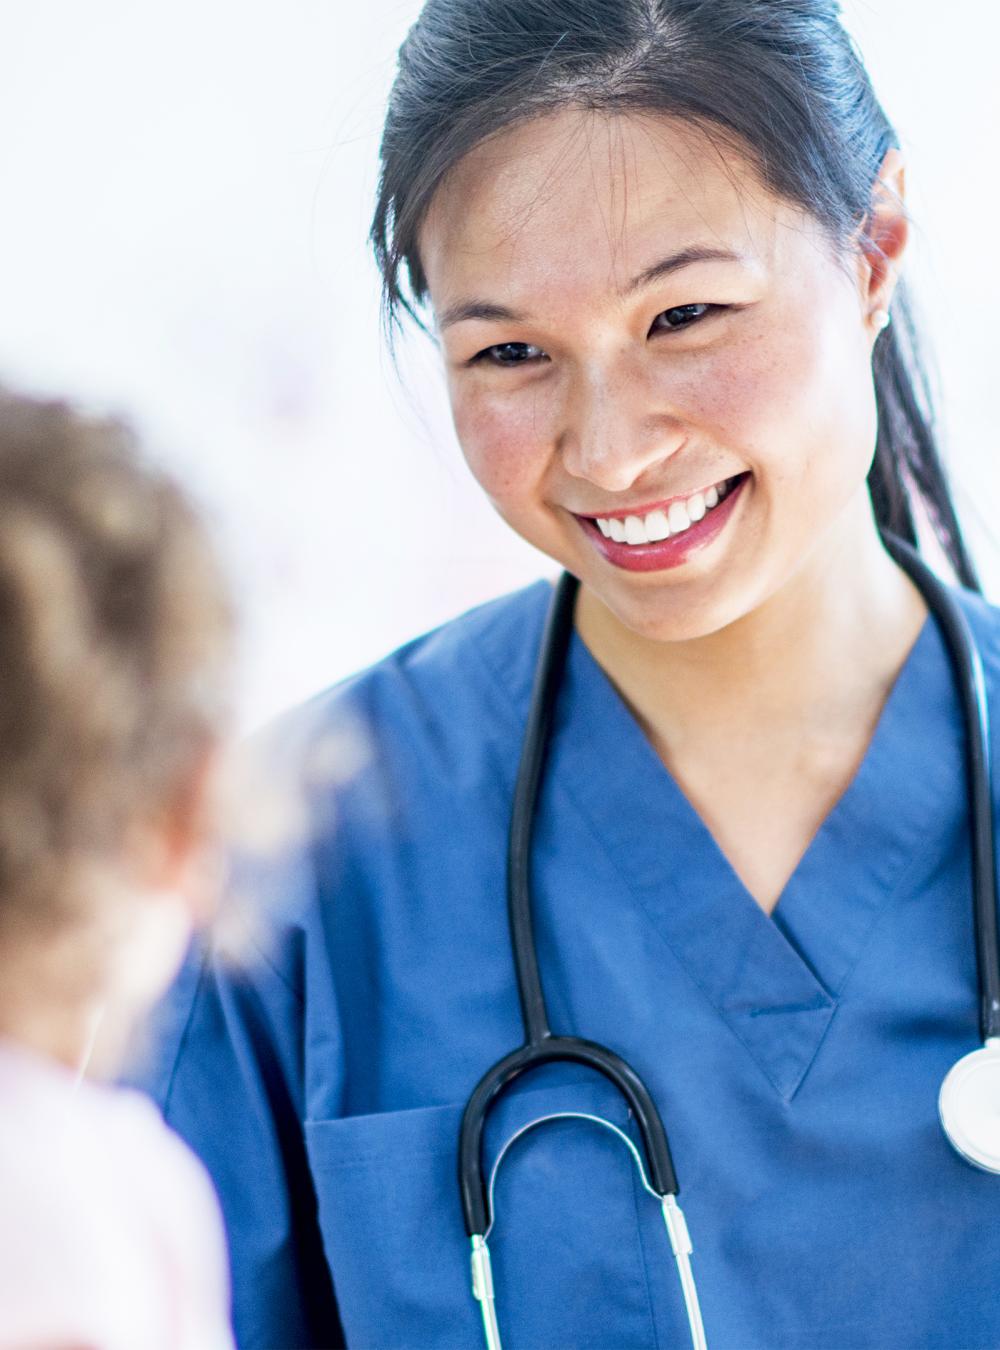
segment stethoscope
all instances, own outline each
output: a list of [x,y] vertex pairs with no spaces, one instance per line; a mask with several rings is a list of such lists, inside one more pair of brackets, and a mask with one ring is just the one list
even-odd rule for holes
[[[551,1033],[542,987],[533,931],[530,872],[534,821],[554,709],[561,686],[573,624],[578,581],[564,573],[555,587],[540,647],[514,795],[507,861],[508,917],[526,1042],[494,1065],[477,1084],[463,1113],[459,1144],[459,1179],[466,1230],[472,1243],[472,1286],[481,1311],[488,1350],[501,1350],[488,1241],[494,1220],[494,1192],[498,1169],[514,1143],[529,1131],[551,1120],[577,1119],[611,1132],[629,1149],[644,1188],[660,1206],[680,1279],[694,1350],[706,1350],[705,1334],[691,1264],[692,1244],[676,1197],[679,1189],[664,1125],[651,1095],[635,1071],[613,1051],[594,1042]],[[939,1115],[946,1137],[965,1160],[989,1172],[1000,1174],[1000,981],[993,818],[986,693],[980,656],[961,607],[911,546],[886,535],[886,548],[920,590],[944,637],[954,670],[966,733],[980,1029],[983,1045],[958,1061],[944,1079],[939,1096]],[[562,1111],[531,1121],[506,1142],[486,1179],[482,1153],[486,1116],[506,1088],[533,1069],[558,1061],[584,1065],[601,1073],[625,1099],[642,1143],[642,1155],[626,1132],[603,1118],[586,1112]]]

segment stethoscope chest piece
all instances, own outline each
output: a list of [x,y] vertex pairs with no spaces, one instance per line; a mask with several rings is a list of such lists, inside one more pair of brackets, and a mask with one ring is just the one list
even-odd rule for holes
[[939,1112],[943,1130],[956,1151],[968,1162],[988,1172],[1000,1175],[1000,1039],[991,1038],[980,1048],[966,1055],[955,1064],[943,1081],[939,1097]]

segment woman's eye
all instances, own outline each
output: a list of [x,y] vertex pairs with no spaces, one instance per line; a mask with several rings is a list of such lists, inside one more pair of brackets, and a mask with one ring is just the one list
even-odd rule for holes
[[478,353],[472,361],[483,361],[502,366],[518,365],[544,357],[544,352],[538,346],[521,342],[508,342],[491,346]]
[[680,328],[687,327],[703,318],[707,313],[723,307],[705,303],[695,303],[673,307],[662,312],[654,319],[651,331],[674,331]]

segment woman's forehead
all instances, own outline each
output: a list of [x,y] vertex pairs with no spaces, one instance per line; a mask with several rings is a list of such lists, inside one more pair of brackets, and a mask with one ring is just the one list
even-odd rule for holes
[[608,116],[572,109],[534,119],[488,140],[463,158],[436,193],[420,236],[420,256],[436,311],[454,304],[470,290],[544,290],[572,283],[574,288],[623,289],[661,256],[691,248],[717,248],[765,267],[773,265],[792,224],[801,234],[804,214],[766,191],[748,161],[734,149],[696,127],[654,115]]

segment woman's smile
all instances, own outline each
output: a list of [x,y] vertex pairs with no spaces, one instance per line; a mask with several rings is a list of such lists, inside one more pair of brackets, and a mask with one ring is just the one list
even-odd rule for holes
[[651,506],[637,507],[596,516],[576,515],[586,536],[602,556],[614,566],[636,572],[653,572],[681,566],[695,550],[704,549],[717,538],[733,516],[735,506],[750,476],[744,473],[717,482],[693,494],[676,496]]

